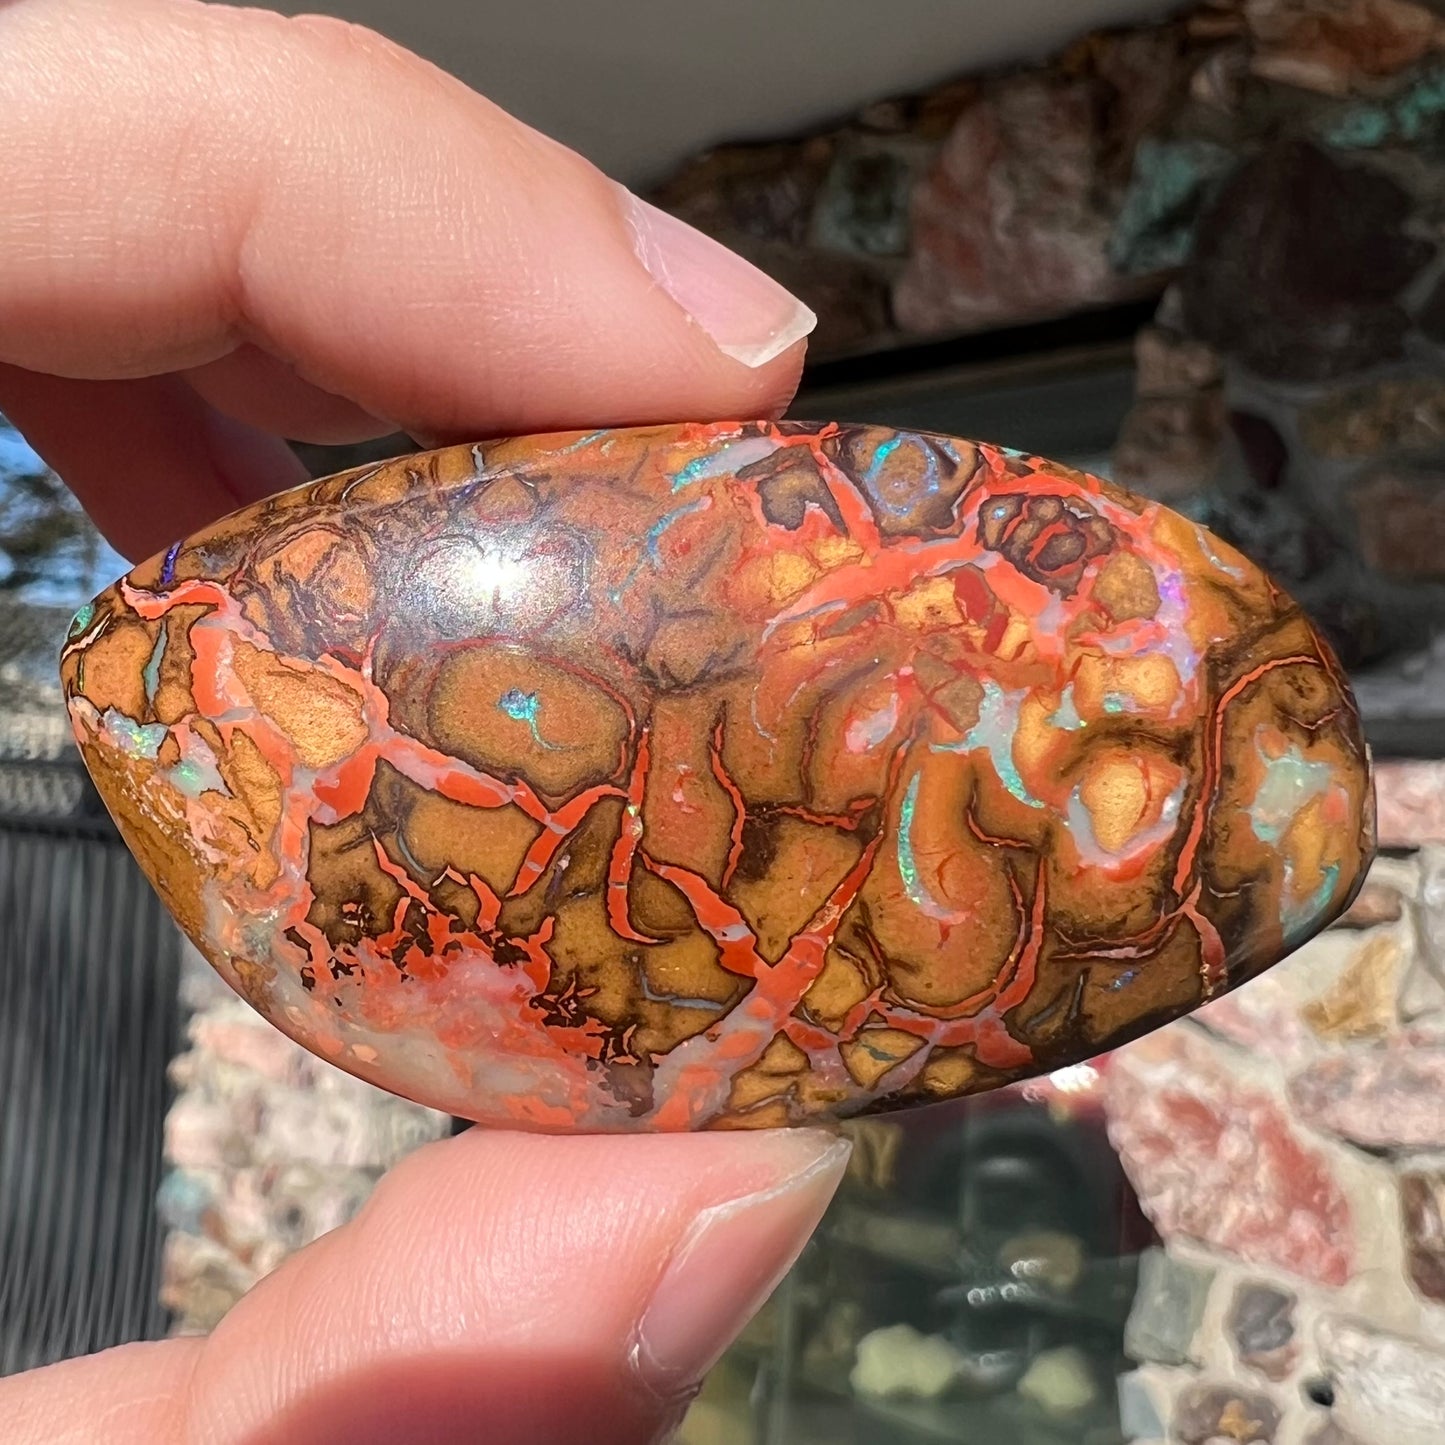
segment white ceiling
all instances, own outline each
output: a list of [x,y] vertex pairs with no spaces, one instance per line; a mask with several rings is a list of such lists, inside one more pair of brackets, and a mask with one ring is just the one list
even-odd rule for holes
[[659,179],[678,161],[711,144],[729,140],[785,136],[851,112],[871,100],[912,92],[944,79],[1009,61],[1041,57],[1094,26],[1156,16],[1176,7],[1167,0],[489,0],[271,0],[282,11],[325,11],[365,23],[430,58],[530,123],[577,148],[618,179],[636,185]]

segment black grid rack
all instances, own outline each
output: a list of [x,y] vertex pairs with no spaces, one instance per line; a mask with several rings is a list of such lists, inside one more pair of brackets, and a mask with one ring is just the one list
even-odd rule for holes
[[162,1235],[155,1209],[168,1096],[167,1065],[178,1049],[181,937],[118,836],[66,735],[53,663],[69,612],[0,599],[0,1375],[131,1340],[162,1335],[168,1322],[158,1300]]

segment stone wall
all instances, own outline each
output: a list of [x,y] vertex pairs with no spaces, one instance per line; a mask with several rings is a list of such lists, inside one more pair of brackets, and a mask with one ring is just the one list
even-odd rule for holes
[[388,1094],[304,1051],[237,997],[190,946],[186,946],[181,985],[188,1047],[170,1065],[176,1096],[165,1122],[165,1165],[158,1206],[166,1234],[160,1295],[178,1334],[210,1330],[241,1295],[287,1256],[355,1215],[384,1171],[421,1144],[444,1136],[452,1126],[449,1117]]
[[1143,1441],[1297,1445],[1436,1445],[1445,1435],[1445,765],[1415,763],[1379,768],[1382,855],[1344,922],[1262,977],[1184,1020],[1111,1055],[1105,1074],[1110,1136],[1164,1246],[1146,1256],[1125,1345],[1140,1367],[1120,1383],[1129,1437]]

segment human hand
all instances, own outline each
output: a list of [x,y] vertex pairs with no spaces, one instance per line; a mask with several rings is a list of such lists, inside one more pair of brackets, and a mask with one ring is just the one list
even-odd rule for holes
[[[0,0],[0,133],[9,191],[0,222],[0,408],[71,485],[114,545],[139,559],[240,504],[305,479],[282,437],[334,442],[404,430],[429,441],[562,427],[777,414],[793,394],[811,314],[745,262],[623,193],[581,160],[379,37],[332,22],[163,0]],[[674,1422],[698,1380],[797,1254],[842,1174],[847,1145],[808,1131],[623,1138],[546,1138],[476,1131],[416,1153],[385,1179],[362,1214],[264,1279],[208,1338],[133,1345],[0,1382],[0,1416],[7,1441],[227,1445],[387,1441],[648,1441]]]
[[679,1420],[699,1380],[780,1278],[820,1217],[846,1163],[847,1144],[812,1131],[554,1138],[475,1130],[417,1151],[388,1174],[357,1218],[294,1256],[245,1295],[209,1337],[128,1345],[0,1381],[0,1420],[7,1445],[421,1445],[630,1445],[657,1439]]

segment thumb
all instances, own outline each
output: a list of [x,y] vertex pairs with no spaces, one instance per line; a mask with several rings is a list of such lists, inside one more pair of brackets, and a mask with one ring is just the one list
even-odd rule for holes
[[656,1439],[678,1421],[697,1384],[796,1258],[840,1180],[850,1148],[845,1141],[812,1131],[556,1138],[472,1131],[414,1154],[386,1177],[359,1216],[290,1260],[242,1300],[208,1339],[130,1346],[0,1382],[0,1417],[17,1423],[20,1445],[74,1441],[266,1445],[389,1442],[636,1442]]

